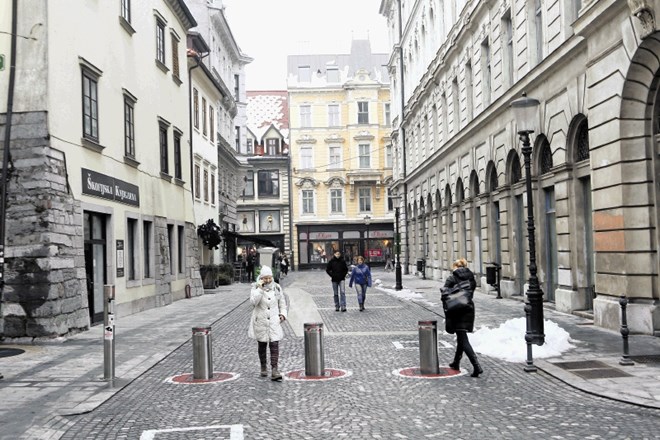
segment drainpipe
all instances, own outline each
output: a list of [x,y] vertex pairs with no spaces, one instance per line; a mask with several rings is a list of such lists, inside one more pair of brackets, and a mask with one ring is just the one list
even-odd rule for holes
[[0,210],[0,318],[3,322],[2,331],[0,335],[4,337],[4,320],[2,316],[3,297],[5,282],[5,271],[4,273],[5,255],[6,219],[8,174],[8,170],[10,157],[10,145],[14,95],[15,79],[17,31],[17,8],[18,0],[12,0],[12,19],[10,56],[9,77],[6,117],[2,169],[1,177]]
[[[291,157],[291,148],[289,144],[288,151],[288,166],[287,164],[288,172],[288,189],[289,229],[289,254],[292,254],[294,241],[293,240],[293,229],[292,212],[291,214],[292,206],[292,197],[293,199],[292,190],[292,180]],[[290,262],[290,268],[292,271],[294,270],[293,257]]]
[[405,96],[404,87],[404,67],[403,44],[402,38],[403,34],[402,13],[401,0],[398,1],[399,41],[399,60],[400,82],[401,118],[399,130],[400,132],[399,136],[402,153],[402,175],[404,188],[403,192],[404,214],[406,224],[405,244],[406,248],[404,274],[409,274],[409,257],[410,253],[409,246],[409,233],[407,212],[408,200],[408,195],[406,177],[407,166],[406,163],[406,148],[404,123]]
[[189,92],[189,145],[190,167],[191,196],[193,204],[193,215],[194,213],[194,204],[195,200],[194,193],[194,167],[193,144],[193,111],[192,104],[193,106],[192,85],[192,77],[191,73],[193,69],[198,68],[201,60],[200,56],[196,52],[193,56],[194,60],[197,61],[195,65],[188,68]]

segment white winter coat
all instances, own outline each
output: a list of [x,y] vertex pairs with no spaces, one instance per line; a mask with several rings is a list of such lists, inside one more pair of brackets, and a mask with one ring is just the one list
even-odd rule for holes
[[253,307],[250,323],[248,330],[248,336],[260,342],[280,341],[284,335],[280,320],[279,315],[287,316],[286,301],[281,287],[273,281],[269,284],[262,287],[255,283],[251,286],[250,301]]

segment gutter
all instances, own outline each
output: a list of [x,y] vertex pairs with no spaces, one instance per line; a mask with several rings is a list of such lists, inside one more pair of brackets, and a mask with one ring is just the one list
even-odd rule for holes
[[[399,64],[400,78],[401,120],[399,130],[401,131],[399,136],[402,150],[402,178],[404,187],[403,194],[405,222],[409,219],[407,215],[408,197],[408,191],[406,179],[406,172],[407,168],[406,159],[406,148],[404,122],[405,99],[404,86],[404,60],[402,40],[403,31],[402,22],[402,8],[401,6],[402,0],[398,0],[399,42]],[[409,274],[410,251],[409,246],[409,230],[406,225],[405,244],[406,248],[404,274]]]
[[[1,186],[0,201],[0,320],[2,317],[2,310],[5,281],[5,273],[4,269],[5,261],[6,216],[7,202],[6,204],[8,179],[8,170],[10,158],[10,146],[14,96],[16,63],[17,25],[17,16],[18,0],[12,0],[12,17],[10,59],[8,92],[3,153],[3,157],[1,178],[0,182]],[[4,320],[2,320],[3,324],[1,329],[0,336],[4,336]]]

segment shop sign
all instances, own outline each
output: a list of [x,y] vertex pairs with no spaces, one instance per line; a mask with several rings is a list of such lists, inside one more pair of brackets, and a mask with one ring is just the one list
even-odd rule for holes
[[124,240],[116,240],[116,256],[117,262],[116,260],[117,277],[124,277]]
[[95,172],[87,169],[81,168],[82,174],[82,190],[83,194],[91,195],[125,204],[135,206],[139,206],[139,187],[107,175]]
[[368,256],[371,257],[381,257],[382,255],[382,249],[378,248],[379,249],[368,249]]
[[375,230],[377,231],[369,231],[369,237],[372,238],[389,238],[393,237],[393,231],[381,231]]
[[309,234],[309,239],[312,240],[323,240],[334,239],[338,239],[338,233],[336,232],[314,232]]

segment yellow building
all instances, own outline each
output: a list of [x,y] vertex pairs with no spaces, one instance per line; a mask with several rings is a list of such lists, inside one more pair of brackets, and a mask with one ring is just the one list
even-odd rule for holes
[[293,236],[294,265],[301,269],[325,266],[335,250],[340,250],[350,263],[358,255],[365,256],[370,265],[384,264],[387,257],[393,255],[393,219],[392,204],[388,196],[388,186],[392,178],[392,160],[389,79],[387,71],[388,54],[372,54],[369,40],[353,40],[350,54],[298,55],[288,57],[288,85],[290,112],[290,127]]

